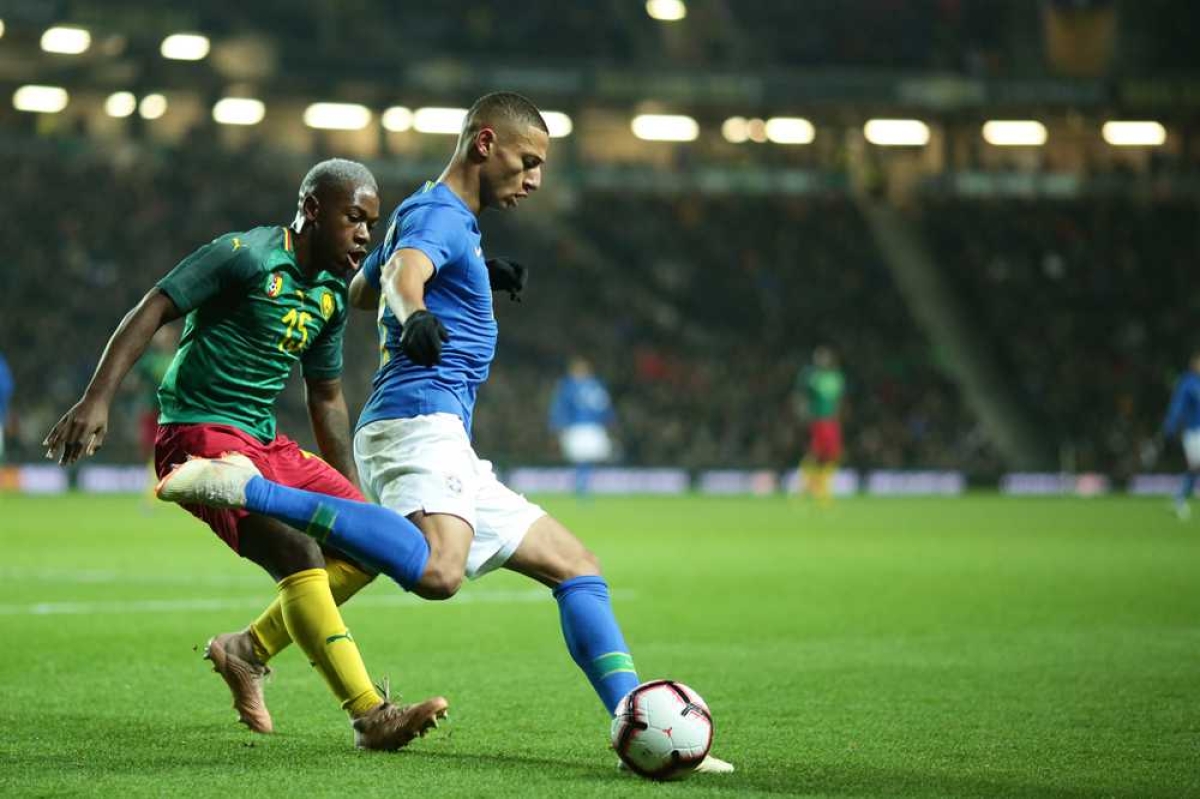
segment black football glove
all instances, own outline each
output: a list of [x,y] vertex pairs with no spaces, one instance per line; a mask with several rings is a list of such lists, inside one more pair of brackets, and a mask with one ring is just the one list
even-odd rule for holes
[[509,293],[510,300],[520,302],[520,295],[528,280],[528,269],[523,265],[515,261],[499,258],[486,260],[490,286],[493,292],[505,291]]
[[418,310],[411,314],[403,324],[400,343],[402,349],[408,358],[418,365],[430,367],[440,362],[443,343],[449,341],[449,335],[442,323],[431,313],[426,310]]

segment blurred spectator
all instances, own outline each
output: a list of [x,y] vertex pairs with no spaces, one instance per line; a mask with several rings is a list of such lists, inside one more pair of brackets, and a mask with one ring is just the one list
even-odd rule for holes
[[576,494],[588,494],[592,465],[610,460],[613,449],[608,430],[614,420],[612,404],[607,389],[593,371],[590,363],[582,357],[573,357],[570,362],[567,375],[559,380],[550,409],[550,427],[558,436],[563,457],[576,468]]

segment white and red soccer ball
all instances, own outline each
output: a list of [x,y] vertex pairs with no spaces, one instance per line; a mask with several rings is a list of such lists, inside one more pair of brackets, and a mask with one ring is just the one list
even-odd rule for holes
[[613,748],[626,766],[639,775],[653,780],[677,780],[688,776],[708,754],[713,740],[713,724],[710,710],[702,698],[688,686],[672,680],[653,680],[640,685],[628,693],[618,704],[612,724],[611,737]]

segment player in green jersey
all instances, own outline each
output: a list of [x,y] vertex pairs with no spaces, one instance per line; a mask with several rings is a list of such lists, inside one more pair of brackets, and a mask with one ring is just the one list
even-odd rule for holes
[[832,501],[832,482],[842,455],[842,437],[840,421],[841,400],[845,389],[845,381],[831,349],[826,346],[819,346],[814,349],[812,364],[802,369],[797,378],[795,387],[802,416],[809,420],[810,446],[801,463],[805,487],[816,500],[826,505]]
[[[239,452],[282,483],[362,502],[349,436],[348,414],[341,386],[342,342],[347,312],[347,280],[360,266],[379,215],[378,189],[371,173],[359,163],[334,158],[314,166],[302,181],[296,216],[290,226],[268,226],[220,236],[186,258],[148,292],[118,325],[81,400],[60,419],[44,440],[49,458],[61,449],[60,463],[69,464],[94,453],[103,445],[111,402],[118,386],[162,324],[186,316],[180,344],[158,391],[160,412],[155,451],[155,467],[160,478],[188,458]],[[260,565],[278,582],[276,604],[246,631],[216,636],[205,652],[232,691],[240,719],[256,732],[273,731],[260,688],[274,641],[296,641],[351,717],[357,746],[375,749],[398,749],[445,716],[447,702],[439,696],[415,705],[397,706],[372,685],[357,648],[336,606],[373,577],[289,526],[261,515],[194,505],[185,508],[208,524],[234,551]],[[302,365],[311,425],[324,461],[276,432],[273,404],[297,361]]]

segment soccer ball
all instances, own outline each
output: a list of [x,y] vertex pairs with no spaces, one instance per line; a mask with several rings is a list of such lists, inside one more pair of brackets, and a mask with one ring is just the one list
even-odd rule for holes
[[669,680],[656,680],[640,684],[619,701],[612,724],[611,733],[612,745],[622,762],[638,775],[655,780],[677,780],[687,777],[709,753],[713,737],[713,724],[711,714],[704,700],[693,690],[684,684]]

